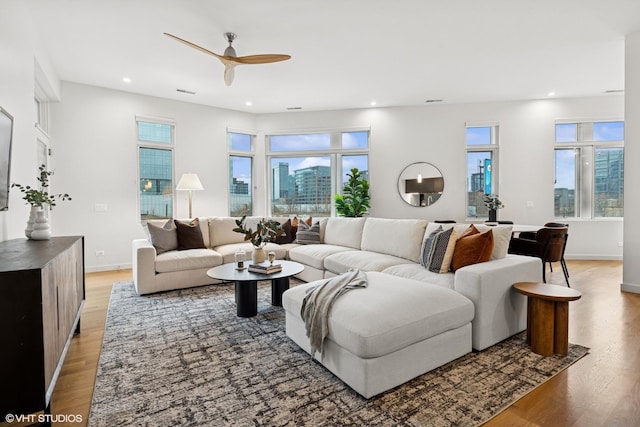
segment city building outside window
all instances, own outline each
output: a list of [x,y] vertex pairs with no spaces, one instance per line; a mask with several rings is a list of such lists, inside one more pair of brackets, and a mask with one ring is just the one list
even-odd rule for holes
[[230,216],[253,215],[253,193],[252,189],[253,163],[253,135],[246,133],[229,131],[227,134],[229,155],[229,210]]
[[141,220],[172,218],[174,209],[173,158],[175,131],[173,122],[155,119],[136,118],[137,126],[139,177],[139,212]]
[[467,206],[467,218],[488,218],[488,210],[484,203],[484,196],[488,194],[498,194],[498,187],[497,189],[499,125],[495,123],[468,124],[466,126],[466,166]]
[[554,215],[558,218],[590,218],[623,217],[624,197],[624,121],[576,122],[555,123],[555,174],[554,197]]
[[352,131],[337,131],[317,133],[272,135],[267,136],[267,160],[269,171],[269,185],[270,214],[274,216],[303,216],[322,217],[331,216],[333,209],[333,201],[335,194],[339,194],[348,178],[347,173],[353,168],[357,168],[367,180],[369,172],[368,162],[369,136],[368,130],[356,130]]

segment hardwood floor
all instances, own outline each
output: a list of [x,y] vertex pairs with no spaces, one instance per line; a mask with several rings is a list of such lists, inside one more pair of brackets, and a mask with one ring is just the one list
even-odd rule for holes
[[[590,354],[518,401],[486,424],[488,426],[640,426],[640,319],[640,295],[621,292],[622,261],[568,261],[570,281],[573,288],[582,292],[582,299],[570,303],[569,341],[590,347]],[[54,425],[82,426],[87,424],[112,283],[131,279],[131,271],[119,271],[88,274],[86,282],[86,301],[81,320],[82,334],[74,337],[52,398],[52,410],[54,414],[81,415],[84,422]],[[560,264],[555,264],[553,273],[546,273],[550,283],[565,284]]]

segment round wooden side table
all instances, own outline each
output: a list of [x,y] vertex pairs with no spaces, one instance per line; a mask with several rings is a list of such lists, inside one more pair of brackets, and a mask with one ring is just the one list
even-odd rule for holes
[[546,356],[556,353],[565,356],[568,352],[568,327],[569,301],[581,299],[581,293],[574,289],[563,286],[532,282],[519,282],[512,285],[519,292],[527,296],[527,342],[535,353]]

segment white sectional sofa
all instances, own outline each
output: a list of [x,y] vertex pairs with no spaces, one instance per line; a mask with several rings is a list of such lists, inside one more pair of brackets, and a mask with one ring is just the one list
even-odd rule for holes
[[[542,266],[538,258],[506,254],[512,226],[502,225],[492,227],[495,245],[491,261],[466,266],[455,271],[441,274],[428,271],[419,264],[423,239],[439,226],[456,228],[461,233],[470,224],[437,224],[418,219],[350,218],[332,217],[319,220],[321,244],[303,245],[292,243],[281,245],[270,243],[266,249],[277,251],[277,258],[287,258],[305,265],[305,269],[298,277],[308,282],[341,274],[353,267],[366,271],[377,271],[393,277],[402,277],[454,290],[473,302],[475,313],[471,323],[473,349],[481,350],[526,329],[526,298],[512,289],[512,284],[521,281],[541,281]],[[251,253],[251,244],[243,241],[243,235],[231,231],[235,226],[235,218],[225,217],[200,218],[200,224],[206,249],[173,250],[159,254],[148,239],[133,240],[133,274],[137,293],[143,294],[215,283],[205,272],[211,267],[232,261],[237,247],[243,247],[247,253]],[[477,225],[480,232],[489,226]],[[257,222],[260,218],[254,217],[247,220]],[[273,218],[283,223],[286,218]]]

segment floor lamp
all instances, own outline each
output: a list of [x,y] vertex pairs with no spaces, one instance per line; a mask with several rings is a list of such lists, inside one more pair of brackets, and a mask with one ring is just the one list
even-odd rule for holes
[[196,173],[184,173],[181,177],[176,187],[176,190],[184,191],[188,191],[189,203],[189,218],[192,218],[192,191],[203,190],[203,187]]

